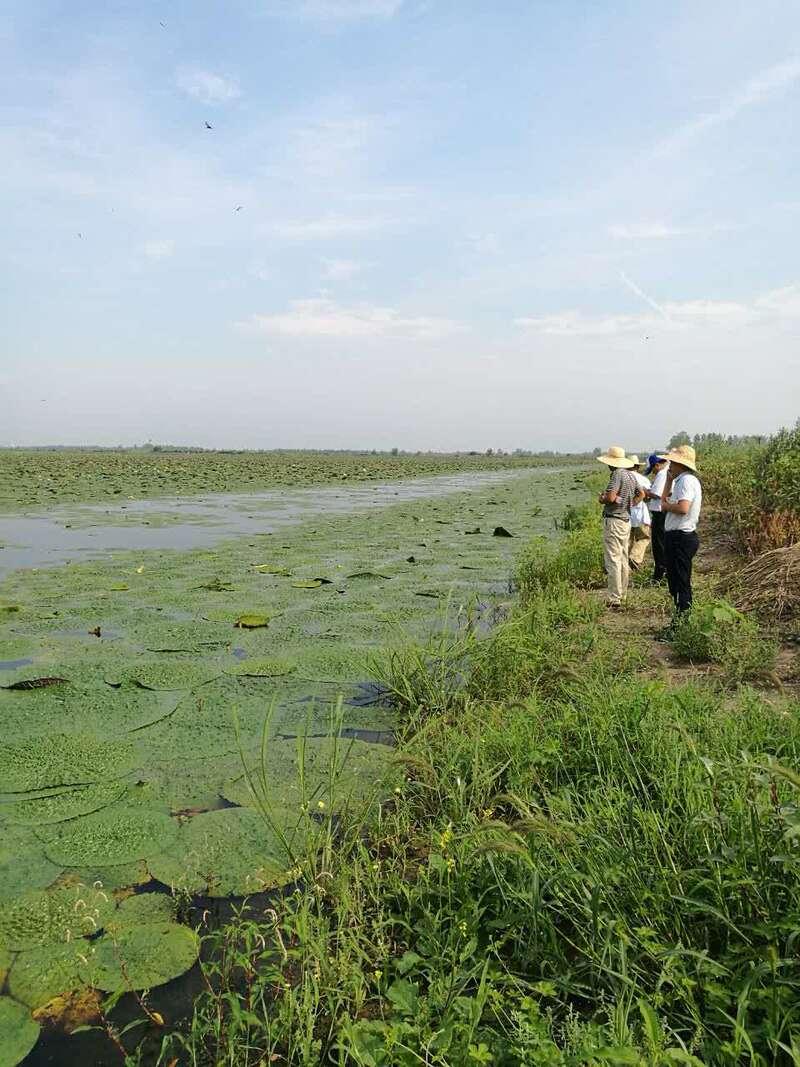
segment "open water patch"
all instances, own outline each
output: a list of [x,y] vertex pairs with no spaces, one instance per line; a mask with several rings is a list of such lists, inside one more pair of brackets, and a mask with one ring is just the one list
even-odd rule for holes
[[[89,505],[55,508],[31,514],[0,516],[0,578],[17,569],[60,565],[78,559],[110,557],[117,550],[189,550],[212,546],[225,539],[248,534],[272,533],[319,516],[359,513],[406,501],[422,500],[508,482],[531,473],[524,470],[453,474],[377,485],[311,489],[277,490],[248,494],[216,494],[194,498],[131,501],[116,507]],[[149,516],[156,514],[162,521],[154,525]],[[192,509],[188,516],[180,514],[182,509]]]

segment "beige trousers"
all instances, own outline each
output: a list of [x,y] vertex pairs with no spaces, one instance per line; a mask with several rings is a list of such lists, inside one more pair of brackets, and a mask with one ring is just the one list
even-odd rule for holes
[[629,565],[635,572],[641,569],[651,538],[651,528],[648,524],[631,528],[630,532],[629,551]]
[[626,599],[629,580],[629,564],[628,553],[630,533],[630,523],[622,519],[604,517],[603,522],[604,564],[607,577],[607,585],[608,593],[607,600],[609,604],[622,604]]

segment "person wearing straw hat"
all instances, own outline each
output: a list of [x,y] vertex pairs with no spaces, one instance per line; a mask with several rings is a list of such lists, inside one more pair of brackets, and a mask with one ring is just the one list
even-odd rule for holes
[[633,464],[630,472],[644,493],[642,500],[630,508],[629,565],[631,569],[638,572],[641,568],[651,539],[651,517],[646,501],[651,488],[651,483],[640,471],[642,464],[637,454],[629,456]]
[[628,550],[630,534],[630,510],[632,505],[641,501],[643,493],[629,471],[633,465],[621,446],[610,446],[606,452],[597,457],[598,461],[609,467],[611,471],[610,480],[604,492],[600,494],[599,500],[603,505],[603,526],[604,564],[607,577],[607,603],[610,608],[618,610],[626,600],[629,578]]
[[682,445],[664,454],[670,465],[662,498],[662,510],[666,513],[665,530],[666,571],[669,590],[678,613],[690,610],[692,605],[692,563],[699,546],[697,529],[702,503],[702,486],[696,475],[696,454],[694,448],[688,445]]
[[648,468],[644,474],[648,477],[652,476],[652,483],[649,491],[646,495],[648,507],[651,515],[651,543],[654,566],[652,582],[657,585],[666,579],[665,526],[666,512],[662,511],[661,499],[665,487],[669,464],[663,453],[651,453],[648,458]]

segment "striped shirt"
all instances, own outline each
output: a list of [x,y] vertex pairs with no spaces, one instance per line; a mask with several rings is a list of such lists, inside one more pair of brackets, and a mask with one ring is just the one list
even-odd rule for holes
[[618,468],[613,470],[606,492],[616,494],[618,498],[617,504],[605,503],[603,510],[603,516],[607,518],[616,518],[630,521],[630,511],[633,500],[638,490],[638,484],[635,477],[629,470]]

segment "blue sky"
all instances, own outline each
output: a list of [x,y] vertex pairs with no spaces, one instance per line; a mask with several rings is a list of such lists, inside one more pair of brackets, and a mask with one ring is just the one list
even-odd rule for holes
[[618,441],[635,448],[660,444],[675,430],[768,431],[797,418],[800,393],[800,139],[800,8],[795,2],[551,3],[516,0],[166,0],[162,2],[14,0],[0,9],[3,231],[0,444],[161,441],[253,447],[582,448]]

